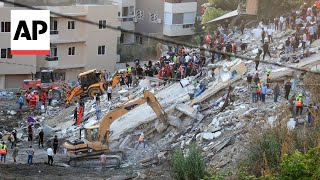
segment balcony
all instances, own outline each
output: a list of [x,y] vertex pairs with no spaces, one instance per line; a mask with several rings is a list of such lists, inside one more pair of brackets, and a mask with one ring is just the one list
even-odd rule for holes
[[186,1],[188,2],[182,1],[180,2],[182,3],[175,3],[165,2],[164,7],[164,12],[173,13],[178,13],[193,12],[197,12],[197,2],[191,1]]
[[132,30],[132,32],[135,28],[134,19],[134,17],[121,17],[123,18],[119,18],[119,20],[121,23],[121,28],[125,29],[126,30]]
[[47,56],[46,59],[48,61],[58,61],[59,59],[59,57],[53,57]]
[[59,31],[55,30],[50,30],[50,35],[54,35],[59,34]]
[[165,24],[163,28],[163,34],[166,36],[174,37],[177,36],[183,36],[192,35],[194,34],[194,30],[193,30],[194,25],[192,24],[177,24],[169,25]]
[[165,2],[172,3],[184,3],[193,2],[197,2],[197,0],[165,0]]

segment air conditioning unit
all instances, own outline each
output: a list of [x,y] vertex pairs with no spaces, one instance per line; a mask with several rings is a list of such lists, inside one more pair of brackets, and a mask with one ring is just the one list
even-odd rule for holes
[[134,17],[133,20],[136,24],[138,21],[137,17]]
[[163,23],[162,22],[162,19],[159,19],[158,17],[157,22],[159,24]]

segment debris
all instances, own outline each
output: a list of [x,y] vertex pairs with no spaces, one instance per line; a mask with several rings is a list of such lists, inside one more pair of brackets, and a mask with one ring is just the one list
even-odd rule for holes
[[291,130],[295,129],[296,124],[296,120],[295,122],[294,118],[292,118],[288,121],[287,126],[287,127],[290,131]]

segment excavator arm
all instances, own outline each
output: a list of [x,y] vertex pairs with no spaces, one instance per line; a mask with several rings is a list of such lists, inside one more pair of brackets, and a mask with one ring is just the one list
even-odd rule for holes
[[82,94],[83,92],[82,88],[80,87],[82,86],[75,86],[74,88],[70,93],[65,99],[64,102],[65,100],[66,105],[69,105],[73,98],[74,98]]
[[167,124],[167,115],[156,98],[153,94],[146,90],[144,90],[144,97],[132,102],[124,104],[124,103],[115,109],[104,116],[101,121],[100,124],[98,132],[98,141],[103,141],[104,139],[108,140],[109,136],[110,128],[111,124],[120,117],[124,115],[130,111],[138,106],[147,102],[148,104],[153,110],[157,115],[160,120],[162,124]]

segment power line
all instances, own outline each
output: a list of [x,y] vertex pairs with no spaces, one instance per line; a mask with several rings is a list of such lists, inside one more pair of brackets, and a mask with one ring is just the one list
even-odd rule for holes
[[[139,36],[146,37],[146,38],[162,42],[165,42],[169,44],[182,45],[186,47],[193,48],[199,48],[199,46],[197,45],[176,40],[172,40],[167,38],[161,38],[142,33],[137,32],[124,29],[120,27],[116,27],[108,25],[104,25],[104,27],[109,29]],[[99,23],[84,19],[80,19],[75,17],[52,11],[50,9],[50,13],[54,15],[73,20],[93,25],[99,26]],[[265,64],[288,68],[294,70],[304,72],[308,72],[314,74],[320,75],[320,72],[317,72],[289,66],[277,63],[270,62],[262,60],[261,62],[261,60],[258,62]],[[249,60],[253,60],[255,59],[243,56],[235,55],[231,53],[222,52],[215,49],[211,49],[200,47],[200,49],[209,52],[213,53],[217,53],[238,58],[249,61]],[[2,2],[13,5],[13,6],[17,6],[33,10],[42,10],[44,9],[34,7],[19,3],[6,0],[0,0],[0,2]],[[21,64],[15,64],[18,65],[23,65]]]

